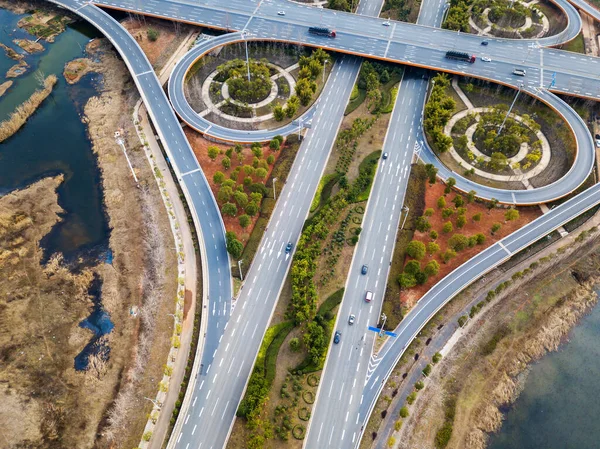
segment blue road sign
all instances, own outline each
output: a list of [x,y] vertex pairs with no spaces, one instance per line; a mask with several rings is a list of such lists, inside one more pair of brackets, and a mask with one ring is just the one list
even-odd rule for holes
[[395,338],[399,335],[395,333],[394,332],[386,331],[385,331],[385,335]]
[[376,327],[370,326],[369,325],[368,330],[378,333],[380,332],[380,329]]

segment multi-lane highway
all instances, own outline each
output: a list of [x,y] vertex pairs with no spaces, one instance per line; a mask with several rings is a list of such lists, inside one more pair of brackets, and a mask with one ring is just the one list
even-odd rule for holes
[[[221,38],[212,45],[209,40],[199,51],[194,50],[180,64],[169,89],[174,107],[182,119],[196,129],[222,137],[235,135],[246,140],[260,139],[275,133],[288,133],[298,128],[296,124],[270,132],[226,131],[199,118],[188,103],[183,92],[183,80],[188,69],[199,56],[214,47],[250,39],[286,40],[400,62],[483,78],[514,86],[523,83],[523,91],[543,101],[562,115],[570,126],[580,149],[568,174],[556,182],[539,188],[519,191],[508,191],[477,185],[462,176],[455,176],[458,188],[466,191],[475,190],[482,199],[496,199],[503,203],[524,205],[544,203],[568,195],[584,182],[593,167],[594,148],[586,126],[575,111],[546,89],[554,81],[555,89],[600,98],[600,79],[588,73],[591,69],[599,70],[600,59],[537,46],[554,44],[573,37],[573,30],[580,30],[581,18],[570,4],[562,0],[558,2],[568,15],[569,24],[566,30],[556,36],[540,39],[536,42],[492,39],[486,47],[481,46],[481,38],[477,36],[450,32],[428,26],[394,22],[386,28],[382,20],[366,16],[325,11],[281,1],[233,3],[228,9],[235,12],[228,16],[215,0],[190,3],[183,0],[154,0],[140,6],[136,0],[121,0],[117,3],[106,0],[97,1],[111,8],[125,9],[215,27],[251,31],[251,36],[238,33]],[[485,54],[493,57],[489,64],[480,60],[473,64],[445,59],[445,51],[457,48],[476,54],[484,48]],[[307,28],[316,21],[319,14],[319,21],[337,26],[338,36],[334,39],[315,37],[307,33]],[[450,177],[450,173],[429,148],[425,148],[423,159],[436,165],[442,178]],[[527,76],[523,78],[511,73],[515,66],[528,67]],[[438,15],[443,13],[443,7],[439,5],[433,9]],[[292,18],[279,16],[277,12],[283,10]]]
[[[412,160],[415,147],[422,134],[422,115],[428,84],[423,70],[409,69],[403,78],[389,124],[382,151],[388,153],[388,159],[381,161],[373,186],[362,226],[365,232],[358,243],[347,280],[344,297],[338,313],[336,329],[342,331],[342,342],[337,346],[333,345],[330,350],[320,384],[304,448],[351,447],[358,444],[360,437],[360,423],[365,421],[367,412],[360,413],[365,380],[370,378],[379,360],[371,355],[376,334],[367,330],[368,326],[374,326],[378,323],[391,262]],[[424,0],[417,23],[432,25],[441,24],[445,2],[441,0]],[[374,300],[370,303],[365,302],[366,290],[374,292]],[[355,324],[351,326],[346,323],[350,312],[356,316]],[[366,275],[360,275],[362,264],[368,264],[369,270]],[[343,409],[346,413],[335,413]]]
[[243,288],[237,300],[225,333],[212,353],[205,349],[205,357],[210,356],[212,360],[199,375],[194,389],[190,392],[191,399],[189,408],[181,412],[170,447],[221,448],[226,442],[263,336],[269,322],[292,259],[291,254],[285,254],[285,248],[288,242],[296,242],[300,234],[314,194],[334,141],[347,101],[360,66],[359,59],[352,57],[343,57],[334,67],[316,108],[313,127],[302,144],[286,183],[279,195],[272,217],[255,258],[246,275]]

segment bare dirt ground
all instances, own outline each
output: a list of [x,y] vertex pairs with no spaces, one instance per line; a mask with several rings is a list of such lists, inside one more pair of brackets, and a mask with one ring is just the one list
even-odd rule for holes
[[[549,351],[556,350],[569,331],[597,300],[592,288],[598,280],[598,268],[600,264],[600,251],[598,237],[588,238],[578,242],[562,246],[543,270],[514,284],[487,309],[472,322],[469,330],[431,376],[396,438],[401,448],[434,448],[436,434],[448,417],[453,415],[451,437],[447,448],[483,449],[487,441],[487,434],[500,428],[502,420],[501,408],[513,402],[520,392],[526,376],[526,365]],[[566,251],[565,259],[559,256]]]
[[[172,54],[177,49],[192,27],[178,23],[157,19],[149,18],[145,18],[141,16],[132,16],[121,23],[129,32],[133,36],[148,58],[155,70],[158,71],[162,68]],[[153,41],[148,37],[148,30],[155,30],[158,34],[157,40]]]
[[[405,304],[412,305],[443,277],[487,247],[510,234],[541,215],[541,211],[537,207],[519,208],[519,219],[506,222],[504,215],[507,209],[497,208],[490,211],[486,208],[485,204],[476,202],[463,206],[467,208],[466,216],[467,220],[465,225],[462,229],[458,229],[456,222],[457,217],[456,213],[444,220],[441,211],[436,205],[437,199],[444,195],[444,185],[437,181],[434,185],[427,184],[425,196],[425,208],[432,208],[435,212],[429,219],[431,230],[438,231],[438,237],[435,242],[440,246],[440,252],[433,256],[426,255],[422,261],[422,265],[432,260],[436,260],[440,266],[439,273],[435,276],[431,276],[425,284],[403,291],[401,295],[401,301]],[[458,252],[456,257],[445,264],[441,259],[441,253],[448,248],[448,241],[454,233],[459,233],[468,237],[482,232],[486,239],[484,244]],[[429,232],[423,233],[416,230],[413,238],[426,244],[432,241],[429,237]],[[455,207],[451,201],[458,194],[454,192],[445,195],[446,207]],[[449,233],[442,232],[443,224],[448,221],[453,224],[453,231]],[[501,223],[501,229],[492,235],[491,228],[493,223]],[[472,218],[476,213],[481,213],[481,221],[475,222]]]

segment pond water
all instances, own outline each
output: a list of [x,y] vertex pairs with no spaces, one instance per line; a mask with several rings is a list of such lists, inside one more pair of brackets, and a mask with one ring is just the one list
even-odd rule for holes
[[557,352],[550,353],[533,365],[525,384],[524,390],[516,402],[506,413],[506,418],[500,431],[491,437],[489,449],[588,449],[600,447],[600,400],[600,381],[600,306],[596,306],[569,335],[569,341],[564,343]]
[[[41,178],[62,173],[65,180],[58,189],[59,204],[65,210],[61,220],[41,242],[45,260],[53,254],[59,252],[63,254],[66,262],[77,268],[80,264],[89,265],[112,260],[108,245],[110,230],[104,208],[99,169],[82,118],[83,107],[89,98],[97,94],[98,75],[89,75],[76,85],[69,87],[62,74],[65,62],[83,56],[85,47],[90,39],[100,36],[95,29],[85,23],[77,22],[56,38],[52,45],[40,40],[46,49],[43,53],[27,55],[25,60],[30,66],[26,74],[14,79],[14,84],[0,100],[0,120],[5,120],[17,106],[28,98],[39,86],[39,74],[46,76],[54,74],[59,78],[52,93],[22,128],[13,136],[0,144],[0,196],[15,189],[23,188]],[[92,313],[80,326],[94,330],[96,339],[112,330],[110,318],[101,305],[99,280],[89,289],[95,304]],[[17,23],[22,16],[0,9],[0,42],[23,53],[12,41],[19,38],[33,38],[29,34],[18,28]],[[0,49],[0,82],[5,82],[4,73],[17,62],[9,58]],[[88,357],[79,355],[75,365],[84,369]]]

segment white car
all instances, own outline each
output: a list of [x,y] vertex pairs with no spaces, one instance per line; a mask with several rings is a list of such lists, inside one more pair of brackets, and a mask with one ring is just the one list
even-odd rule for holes
[[492,61],[491,58],[487,57],[483,56],[485,57],[481,57],[481,60],[485,62],[490,62]]
[[390,26],[390,22],[388,21],[386,21],[382,23],[382,25],[388,27],[386,26]]
[[349,325],[353,325],[355,321],[355,316],[356,315],[352,314],[349,316],[348,323]]
[[285,16],[285,11],[278,11],[277,15],[281,16]]

